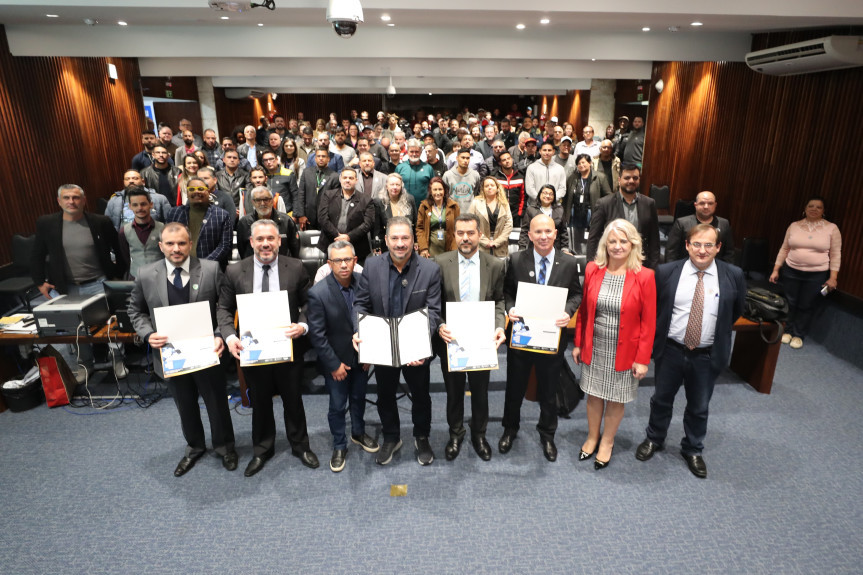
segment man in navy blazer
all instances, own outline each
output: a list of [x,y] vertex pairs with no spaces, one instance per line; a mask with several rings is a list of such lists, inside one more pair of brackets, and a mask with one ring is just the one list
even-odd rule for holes
[[200,259],[217,261],[224,270],[231,255],[233,236],[233,224],[231,215],[225,210],[210,203],[210,195],[209,190],[204,181],[198,178],[191,178],[187,184],[188,204],[172,208],[169,212],[166,223],[178,222],[189,227],[192,233],[192,244],[195,256]]
[[368,379],[367,366],[360,366],[357,353],[352,344],[354,303],[361,276],[353,271],[358,258],[353,247],[348,241],[338,241],[329,245],[327,253],[331,273],[313,286],[308,292],[307,317],[309,328],[309,339],[317,354],[318,367],[324,377],[330,398],[328,420],[333,440],[333,452],[330,462],[332,472],[339,472],[344,468],[347,449],[347,439],[345,431],[345,417],[349,401],[351,416],[351,441],[370,453],[376,453],[379,449],[378,443],[366,433],[364,420],[366,391]]
[[[413,229],[409,219],[399,216],[388,220],[386,236],[387,253],[367,259],[363,269],[362,280],[357,294],[354,310],[356,314],[370,314],[383,317],[396,318],[427,307],[430,336],[439,328],[441,313],[441,276],[439,266],[432,261],[418,256],[414,250]],[[381,421],[384,441],[376,459],[378,464],[385,465],[390,463],[394,452],[401,448],[399,415],[396,397],[400,374],[403,374],[411,392],[413,429],[417,459],[422,466],[432,464],[434,457],[429,441],[431,421],[431,400],[429,390],[430,374],[429,369],[430,357],[399,367],[377,365],[375,373],[378,391],[378,410]],[[361,342],[355,333],[354,342],[357,346]]]
[[690,258],[660,265],[656,272],[657,294],[657,324],[653,355],[655,363],[655,387],[645,439],[636,450],[636,458],[645,462],[657,451],[662,450],[672,416],[674,398],[681,385],[685,387],[687,402],[683,420],[685,436],[681,443],[681,453],[695,477],[706,478],[707,470],[701,454],[707,429],[708,408],[717,376],[727,364],[731,353],[731,338],[733,326],[742,313],[747,287],[742,269],[715,258],[721,249],[718,230],[710,224],[698,224],[690,230],[686,244]]

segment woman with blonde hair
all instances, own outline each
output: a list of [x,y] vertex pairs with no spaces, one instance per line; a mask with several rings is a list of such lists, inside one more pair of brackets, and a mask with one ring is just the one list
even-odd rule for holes
[[656,288],[653,270],[642,266],[641,238],[636,228],[625,219],[616,219],[609,223],[600,239],[595,260],[586,265],[582,302],[578,311],[572,355],[575,362],[582,365],[580,385],[587,397],[588,436],[582,446],[579,458],[581,462],[595,455],[594,469],[599,470],[607,467],[612,454],[615,436],[624,413],[624,404],[635,400],[639,382],[646,374],[652,351],[656,322]]
[[468,212],[477,215],[480,221],[480,247],[491,255],[503,258],[508,255],[509,236],[513,227],[511,214],[506,193],[500,183],[493,177],[487,176],[480,183],[480,195],[474,198],[468,208]]
[[386,247],[382,239],[385,234],[387,223],[391,218],[398,216],[407,217],[411,222],[413,230],[416,226],[417,210],[413,196],[405,191],[402,176],[396,172],[388,175],[384,186],[373,200],[376,206],[379,223],[375,237],[375,244],[385,251]]

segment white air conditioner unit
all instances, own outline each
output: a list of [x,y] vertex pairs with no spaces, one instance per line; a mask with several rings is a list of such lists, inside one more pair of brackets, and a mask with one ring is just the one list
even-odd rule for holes
[[225,96],[230,99],[262,98],[267,96],[269,92],[251,89],[241,88],[227,88],[225,91]]
[[209,0],[208,4],[211,9],[223,11],[238,12],[242,12],[250,10],[252,8],[250,0]]
[[785,76],[856,67],[863,65],[863,37],[853,36],[831,36],[823,38],[781,46],[749,53],[745,57],[746,63],[752,70],[769,75]]

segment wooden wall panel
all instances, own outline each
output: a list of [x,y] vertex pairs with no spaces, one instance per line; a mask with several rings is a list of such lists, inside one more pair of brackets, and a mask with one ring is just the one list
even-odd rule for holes
[[651,85],[661,78],[665,85],[662,93],[652,92],[645,145],[643,190],[648,190],[651,183],[670,185],[672,206],[677,199],[691,199],[698,191],[711,190],[717,195],[719,215],[730,219],[738,246],[745,237],[767,237],[773,258],[790,223],[801,218],[806,199],[815,194],[825,197],[826,217],[838,225],[844,237],[839,289],[857,298],[863,298],[863,244],[857,240],[863,219],[863,202],[859,198],[863,166],[863,139],[860,134],[858,97],[863,91],[863,68],[787,77],[772,77],[752,72],[744,63],[688,62],[667,62],[655,64]]
[[[64,58],[14,57],[10,54],[5,29],[0,25],[0,194],[4,206],[0,213],[0,265],[11,262],[11,238],[13,234],[33,234],[36,217],[57,210],[56,189],[64,183],[79,184],[87,193],[89,209],[94,210],[97,200],[122,187],[122,172],[140,148],[140,131],[144,125],[143,104],[137,85],[139,74],[137,60],[116,58]],[[108,62],[116,65],[119,79],[111,83],[108,77]]]
[[154,102],[153,105],[155,116],[159,123],[167,123],[172,129],[175,136],[179,130],[179,123],[181,119],[187,119],[192,122],[192,129],[195,134],[201,135],[205,129],[211,126],[202,126],[201,113],[199,102]]

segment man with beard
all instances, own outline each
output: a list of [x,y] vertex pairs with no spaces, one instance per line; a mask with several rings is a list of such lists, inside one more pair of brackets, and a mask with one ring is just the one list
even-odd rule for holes
[[500,153],[499,162],[499,168],[491,174],[499,182],[506,192],[509,206],[513,220],[514,229],[520,228],[522,219],[526,205],[524,186],[524,173],[515,168],[513,158],[509,151],[504,151]]
[[357,172],[354,168],[346,167],[339,176],[340,189],[325,191],[318,201],[318,221],[321,231],[321,235],[317,245],[319,249],[325,253],[328,246],[335,241],[349,241],[354,247],[358,258],[362,264],[371,251],[368,236],[374,225],[376,215],[375,206],[370,195],[356,193]]
[[327,148],[329,160],[328,165],[329,169],[338,173],[344,168],[345,164],[341,155],[334,152],[331,143],[329,134],[326,132],[318,135],[318,148]]
[[[306,300],[311,281],[300,260],[278,254],[281,242],[277,224],[271,220],[261,219],[252,224],[250,242],[254,255],[230,267],[220,293],[217,315],[221,333],[230,352],[238,361],[244,348],[237,334],[234,321],[238,294],[287,291],[291,323],[285,330],[285,337],[293,339],[293,360],[289,362],[242,367],[249,388],[253,411],[252,427],[253,455],[243,475],[250,477],[258,473],[275,453],[276,426],[273,409],[272,395],[278,393],[282,399],[286,432],[294,456],[298,457],[303,465],[313,469],[319,467],[319,462],[310,445],[301,391],[304,353],[308,346],[305,336],[308,332],[305,316]],[[243,329],[242,316],[239,327]]]
[[618,155],[623,163],[628,164],[635,164],[641,169],[642,165],[643,151],[645,138],[644,119],[640,116],[635,116],[632,121],[632,128],[624,140],[622,138],[618,151]]
[[126,192],[126,200],[134,216],[133,220],[123,225],[118,238],[120,254],[128,269],[128,277],[133,280],[138,274],[138,270],[145,265],[162,260],[164,256],[159,246],[159,238],[164,227],[164,222],[154,220],[151,214],[153,207],[150,197],[150,193],[142,187],[129,187]]
[[370,152],[359,152],[359,171],[356,186],[358,192],[368,196],[373,200],[380,197],[384,188],[387,175],[375,169],[375,159]]
[[307,165],[303,172],[299,186],[298,197],[295,203],[293,216],[297,221],[301,230],[318,229],[318,214],[319,196],[329,190],[339,189],[339,178],[337,173],[328,167],[330,160],[330,153],[328,148],[321,146],[316,150],[314,158],[314,165]]
[[174,206],[177,198],[178,178],[181,173],[180,167],[172,166],[169,162],[169,153],[167,148],[163,144],[159,143],[154,147],[152,155],[153,159],[152,165],[146,168],[140,173],[146,186],[164,197],[169,203],[169,205]]
[[241,260],[252,254],[252,250],[249,240],[251,236],[251,227],[254,222],[260,220],[270,220],[276,223],[281,240],[280,254],[292,257],[298,258],[300,249],[299,231],[292,218],[285,213],[275,209],[273,193],[266,186],[259,186],[252,189],[249,193],[252,203],[253,209],[239,220],[237,227],[237,246]]
[[[298,194],[298,189],[297,174],[292,170],[279,165],[278,157],[274,152],[267,150],[261,156],[262,165],[265,168],[268,180],[268,186],[274,195],[278,195],[284,202],[286,213],[292,213]],[[250,213],[251,209],[246,212]]]
[[[105,211],[105,216],[109,217],[114,225],[118,230],[124,225],[132,221],[136,218],[134,211],[130,206],[127,193],[130,189],[144,187],[145,183],[139,172],[135,170],[127,170],[123,175],[123,189],[114,193],[108,202]],[[166,198],[160,194],[156,194],[151,188],[145,190],[153,195],[151,199],[152,217],[159,221],[164,222],[171,207]]]
[[223,153],[222,149],[218,144],[215,131],[211,129],[205,129],[203,136],[203,144],[200,148],[206,155],[209,165],[215,169]]
[[222,160],[224,168],[216,172],[219,188],[229,193],[235,205],[239,207],[242,204],[241,191],[250,187],[249,173],[239,167],[240,159],[236,150],[230,149],[224,153]]
[[183,144],[176,149],[174,156],[174,165],[183,166],[183,160],[187,155],[191,155],[200,148],[195,145],[193,133],[189,130],[184,130],[181,134]]
[[178,147],[182,147],[184,144],[182,137],[183,132],[187,130],[193,133],[193,142],[196,147],[199,148],[203,145],[203,141],[200,135],[194,134],[191,121],[187,119],[181,119],[178,125],[178,130],[174,134],[171,141]]
[[617,191],[621,164],[620,159],[613,155],[614,145],[611,140],[605,139],[600,143],[599,154],[593,161],[593,171],[599,173],[603,173],[610,184],[613,192]]
[[434,170],[427,164],[421,161],[422,146],[417,139],[411,138],[407,144],[407,161],[399,164],[396,168],[395,172],[402,176],[405,190],[414,197],[417,207],[427,195],[429,182],[434,175]]
[[484,162],[479,167],[478,173],[483,177],[490,175],[497,171],[499,167],[499,156],[507,149],[501,137],[495,137],[491,144],[492,155],[486,158]]
[[[458,249],[437,256],[434,261],[440,266],[442,282],[442,298],[444,302],[470,302],[491,301],[495,303],[495,324],[494,343],[498,348],[505,340],[505,314],[503,289],[504,265],[502,260],[479,250],[480,236],[480,219],[474,214],[464,213],[455,218],[455,235]],[[490,371],[450,372],[448,365],[448,346],[453,340],[452,334],[446,324],[446,305],[442,307],[443,321],[438,329],[438,336],[435,340],[447,394],[447,420],[449,427],[449,440],[445,448],[445,457],[450,462],[459,455],[462,442],[466,434],[464,427],[464,400],[466,379],[470,384],[472,414],[470,426],[472,445],[478,456],[485,461],[490,460],[492,452],[485,436],[488,420],[488,390]]]
[[346,144],[346,132],[344,128],[340,126],[336,130],[334,134],[334,142],[330,144],[330,151],[331,151],[341,156],[345,166],[351,165],[356,156],[356,151],[350,146]]
[[314,135],[312,130],[309,126],[304,126],[301,131],[301,136],[297,144],[297,154],[307,165],[311,163],[308,158],[314,158],[315,146]]
[[187,184],[188,203],[171,209],[168,216],[168,222],[179,222],[189,227],[192,252],[200,259],[217,261],[224,270],[231,255],[233,235],[231,215],[222,208],[211,205],[209,189],[200,177],[192,177]]
[[239,213],[233,201],[229,192],[218,188],[218,180],[213,169],[206,165],[198,170],[197,175],[205,184],[209,191],[211,205],[219,207],[225,210],[230,215],[232,229],[239,216]]
[[142,170],[152,164],[152,156],[153,150],[157,142],[157,138],[154,132],[150,130],[144,130],[141,135],[142,143],[144,149],[133,157],[131,161],[131,168],[140,172]]

